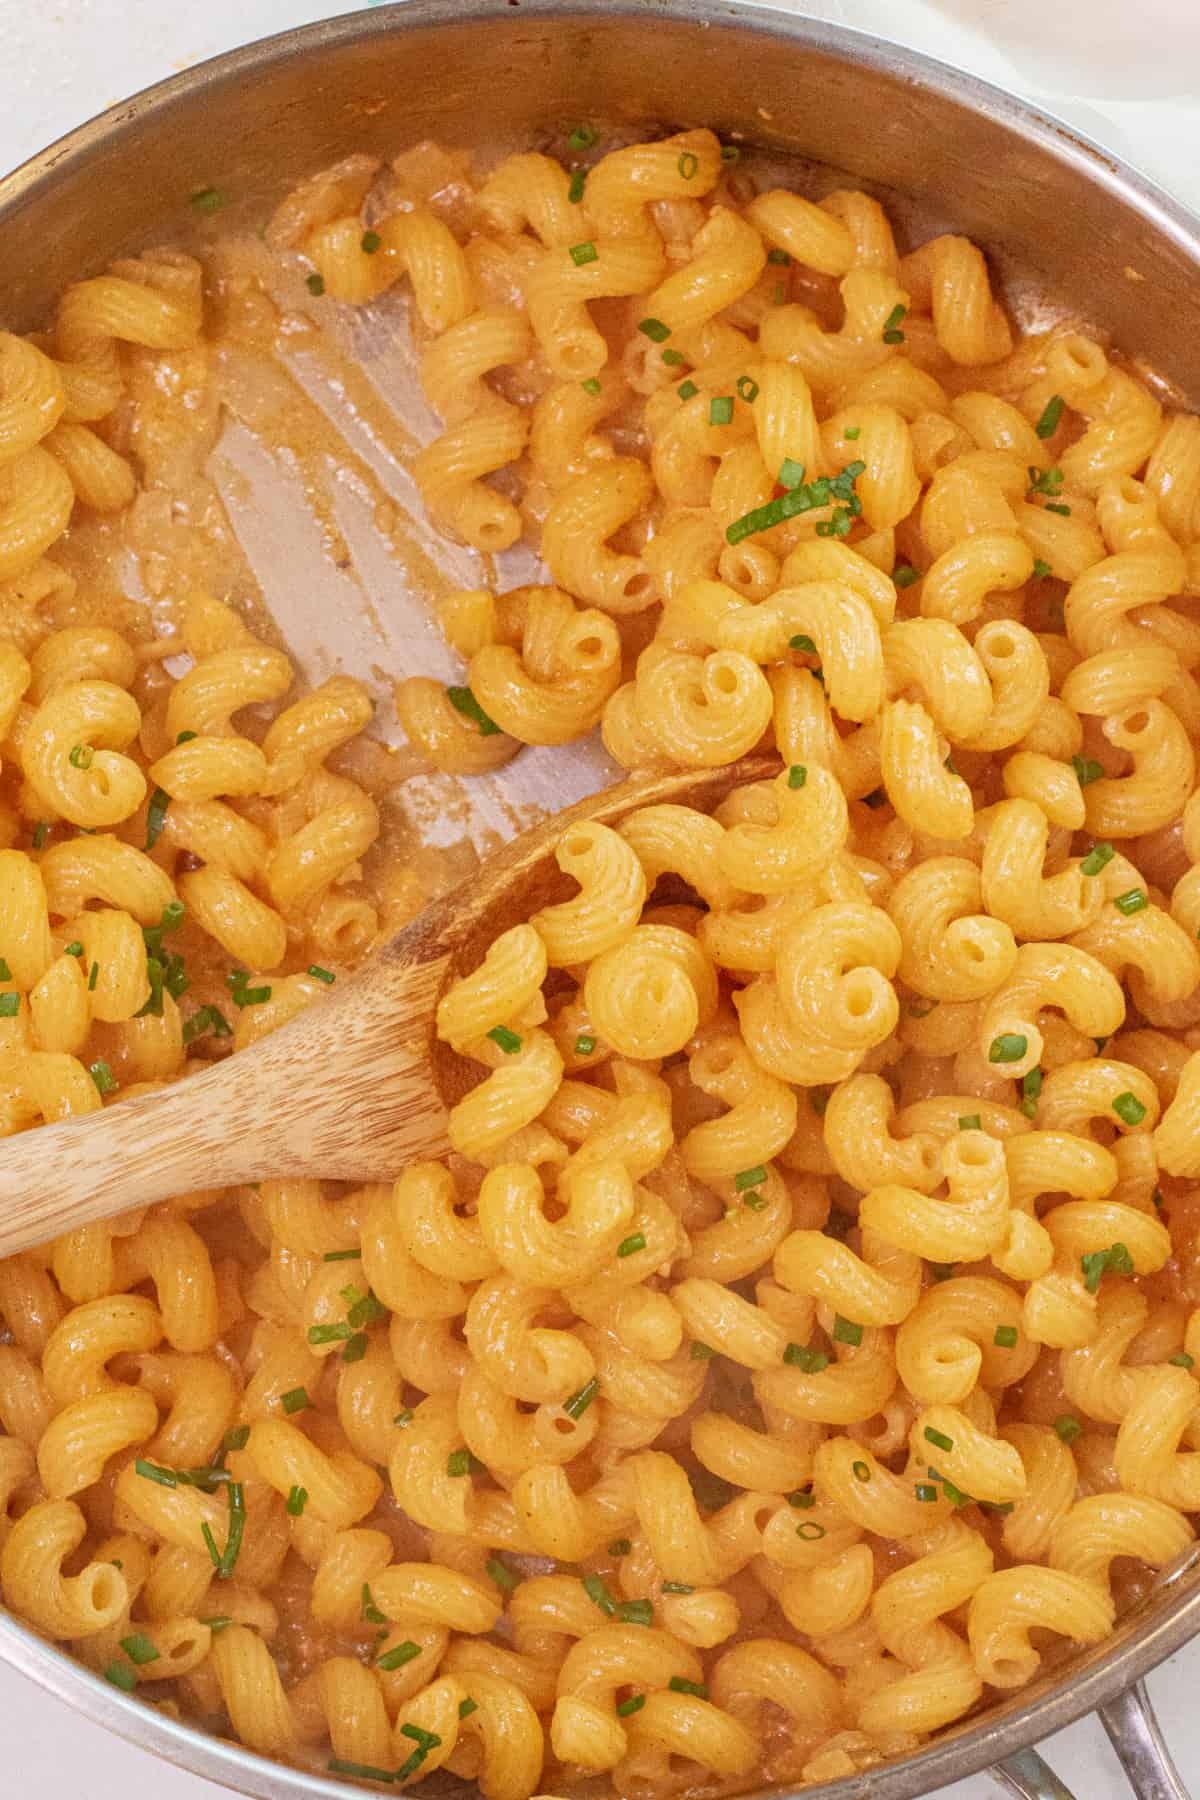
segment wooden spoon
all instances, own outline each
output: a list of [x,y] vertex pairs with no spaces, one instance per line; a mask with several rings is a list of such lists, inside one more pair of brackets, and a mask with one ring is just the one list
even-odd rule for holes
[[548,819],[505,846],[465,885],[438,900],[326,998],[250,1048],[201,1073],[78,1119],[18,1134],[0,1148],[0,1256],[7,1256],[81,1226],[197,1189],[235,1185],[276,1177],[310,1177],[362,1181],[394,1178],[413,1160],[447,1153],[447,1108],[480,1079],[478,1066],[458,1058],[434,1038],[436,1003],[452,981],[478,965],[495,936],[549,902],[567,897],[572,885],[558,870],[553,851],[567,828],[589,819],[614,826],[639,806],[668,802],[711,809],[737,786],[778,772],[778,759],[758,755],[722,769],[629,780]]

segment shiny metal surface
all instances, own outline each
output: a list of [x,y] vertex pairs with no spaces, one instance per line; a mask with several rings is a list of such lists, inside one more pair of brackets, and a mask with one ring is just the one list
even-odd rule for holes
[[1020,1800],[1073,1800],[1071,1793],[1035,1749],[1029,1748],[1008,1757],[993,1769],[992,1773],[1008,1792],[1018,1796]]
[[[555,141],[581,117],[667,128],[699,122],[817,166],[823,192],[834,169],[913,217],[965,231],[986,245],[1023,322],[1036,321],[1042,292],[1146,361],[1180,395],[1200,405],[1200,335],[1188,326],[1200,277],[1200,225],[1172,200],[1061,123],[986,84],[879,40],[741,0],[413,0],[285,34],[190,70],[88,124],[0,183],[0,318],[17,329],[39,326],[61,287],[130,248],[190,236],[190,193],[216,182],[233,197],[232,216],[258,221],[294,180],[356,148],[388,153],[419,139]],[[1125,1619],[1114,1637],[900,1763],[804,1792],[820,1800],[908,1800],[990,1766],[1025,1800],[1070,1800],[1029,1745],[1099,1706],[1131,1773],[1154,1800],[1179,1800],[1151,1720],[1137,1697],[1114,1708],[1118,1695],[1200,1629],[1200,1584],[1181,1571],[1150,1602]],[[346,1800],[346,1784],[267,1762],[230,1743],[202,1736],[114,1690],[7,1618],[0,1618],[0,1655],[91,1719],[169,1760],[257,1800]]]
[[1137,1800],[1190,1800],[1190,1796],[1167,1749],[1143,1682],[1139,1682],[1100,1708],[1099,1715],[1126,1773]]

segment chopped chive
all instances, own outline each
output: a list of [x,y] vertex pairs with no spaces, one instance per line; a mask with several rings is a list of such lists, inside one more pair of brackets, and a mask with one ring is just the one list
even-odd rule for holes
[[335,1252],[325,1253],[323,1259],[327,1263],[361,1259],[363,1253],[361,1249],[349,1249]]
[[741,1192],[765,1182],[767,1178],[766,1166],[758,1165],[739,1172],[735,1176],[735,1190]]
[[628,1237],[618,1246],[617,1256],[622,1259],[646,1248],[646,1239],[643,1233],[639,1232]]
[[475,723],[478,727],[481,737],[498,734],[501,728],[483,711],[469,686],[448,686],[446,690],[447,700],[458,712]]
[[856,1478],[861,1482],[868,1482],[871,1478],[871,1471],[869,1466],[866,1462],[858,1460],[852,1464],[852,1470]]
[[1090,1293],[1097,1292],[1103,1273],[1110,1271],[1122,1274],[1134,1274],[1134,1265],[1129,1250],[1124,1244],[1117,1242],[1107,1249],[1083,1255],[1080,1260],[1086,1290]]
[[646,1704],[646,1694],[636,1694],[617,1705],[616,1712],[619,1717],[627,1717],[641,1710]]
[[671,328],[661,320],[653,317],[647,317],[639,321],[637,329],[654,343],[663,343],[671,334]]
[[594,376],[583,381],[581,385],[585,392],[594,397],[600,395],[602,390],[600,381]]
[[777,478],[780,484],[787,490],[798,489],[803,483],[806,469],[804,464],[789,457],[784,459],[780,467]]
[[846,427],[843,432],[843,437],[844,441],[855,441],[861,436],[861,427]]
[[1114,904],[1119,912],[1125,916],[1130,916],[1148,907],[1148,897],[1143,889],[1135,887],[1114,899]]
[[503,1026],[496,1026],[486,1034],[504,1053],[510,1055],[515,1054],[521,1049],[522,1039],[518,1034]]
[[653,1624],[653,1606],[649,1599],[636,1599],[617,1603],[616,1614],[623,1622],[649,1626]]
[[977,1114],[960,1116],[957,1121],[959,1130],[982,1129],[981,1115]]
[[815,1521],[806,1521],[796,1526],[796,1535],[806,1541],[817,1541],[824,1538],[827,1534],[825,1527]]
[[788,1343],[783,1354],[783,1362],[787,1365],[797,1367],[808,1373],[818,1373],[829,1367],[829,1358],[825,1353],[793,1343]]
[[833,1333],[833,1340],[853,1346],[860,1346],[863,1339],[863,1325],[846,1319],[839,1314],[836,1318]]
[[1108,843],[1096,844],[1080,865],[1080,872],[1087,877],[1093,877],[1099,874],[1115,855],[1114,847]]
[[1047,403],[1035,426],[1036,435],[1043,440],[1053,435],[1058,426],[1065,403],[1064,398],[1056,393]]
[[[83,954],[83,944],[78,940],[74,940],[64,947],[64,954],[80,958]],[[11,978],[7,971],[7,965],[4,965],[3,970],[0,974],[0,979],[7,980]]]
[[1079,785],[1083,787],[1103,778],[1105,771],[1099,762],[1074,755],[1071,760]]
[[333,984],[336,980],[335,974],[319,965],[313,964],[308,966],[307,972],[309,976],[327,984]]
[[219,189],[211,185],[193,192],[190,197],[190,202],[194,210],[202,214],[211,214],[224,208],[228,203],[227,196]]
[[1057,1434],[1065,1444],[1070,1444],[1082,1434],[1083,1426],[1078,1418],[1068,1413],[1060,1416],[1055,1420],[1054,1427]]
[[240,1552],[244,1535],[245,1523],[244,1489],[241,1483],[231,1482],[226,1489],[229,1514],[229,1524],[226,1544],[217,1573],[218,1579],[229,1579],[233,1575]]
[[1189,1370],[1193,1368],[1195,1359],[1185,1351],[1181,1350],[1167,1360],[1171,1364]]
[[596,143],[598,134],[594,128],[585,123],[580,123],[573,128],[568,137],[567,141],[570,148],[579,151],[587,149]]
[[789,639],[789,648],[804,653],[817,654],[817,646],[814,640],[806,634],[796,634],[796,635]]
[[227,1453],[240,1451],[246,1448],[249,1441],[251,1429],[249,1425],[242,1425],[230,1429],[225,1433],[222,1443],[222,1456]]
[[410,1640],[406,1640],[376,1659],[375,1666],[388,1673],[403,1666],[421,1654],[421,1646]]
[[767,1195],[755,1190],[744,1193],[742,1201],[743,1206],[754,1212],[764,1211],[769,1203]]
[[107,1062],[101,1059],[90,1065],[89,1071],[99,1093],[103,1096],[116,1091],[118,1084]]
[[632,1550],[632,1541],[627,1538],[620,1538],[611,1541],[607,1547],[608,1554],[617,1557],[625,1556]]
[[736,163],[741,157],[741,148],[735,144],[726,144],[721,147],[721,161],[728,164]]
[[681,351],[668,346],[660,352],[662,364],[672,367],[682,366],[688,360]]
[[481,1466],[471,1452],[464,1448],[451,1453],[447,1460],[446,1469],[448,1475],[452,1477],[465,1477],[478,1470]]
[[251,987],[244,985],[237,985],[232,988],[231,996],[234,1004],[239,1010],[266,1003],[271,997],[272,989],[270,985]]
[[94,756],[94,750],[90,745],[76,744],[69,753],[68,762],[77,769],[86,770],[91,767]]
[[308,1499],[308,1491],[301,1486],[293,1485],[290,1490],[286,1502],[286,1511],[289,1516],[298,1517],[303,1515]]
[[152,793],[147,814],[147,830],[145,848],[148,852],[154,848],[163,830],[171,798],[161,786],[156,786]]
[[378,1299],[370,1289],[367,1294],[353,1301],[348,1312],[348,1322],[355,1331],[366,1326],[377,1323],[388,1316],[388,1310]]
[[585,241],[569,247],[569,254],[575,266],[584,266],[598,260],[598,252],[593,241]]
[[390,1784],[396,1779],[395,1772],[380,1769],[376,1767],[334,1757],[330,1759],[326,1766],[328,1772],[349,1776],[363,1780]]
[[778,497],[735,520],[726,530],[726,541],[733,545],[754,534],[771,529],[795,516],[829,504],[832,499],[844,502],[829,519],[819,523],[818,534],[825,536],[843,536],[848,533],[852,520],[861,510],[861,502],[853,489],[853,483],[865,469],[865,464],[858,460],[849,464],[835,477],[821,477],[805,486],[797,485]]
[[388,1621],[385,1614],[380,1610],[374,1601],[369,1584],[365,1582],[361,1585],[360,1596],[360,1616],[363,1621],[378,1625],[387,1625]]
[[996,1347],[1011,1348],[1016,1346],[1018,1339],[1018,1332],[1016,1327],[1010,1326],[1001,1326],[996,1328],[993,1341]]
[[773,248],[768,251],[767,258],[768,264],[783,266],[790,266],[792,259],[789,253],[779,248]]
[[699,391],[697,384],[693,381],[689,379],[683,382],[677,390],[678,395],[681,400],[686,401],[695,396]]
[[897,303],[889,314],[884,323],[883,332],[883,342],[890,344],[904,342],[904,333],[898,329],[907,314],[907,307],[901,303]]
[[1042,579],[1050,577],[1052,573],[1051,565],[1042,558],[1036,558],[1033,565],[1033,578]]
[[676,1582],[663,1582],[661,1591],[666,1594],[690,1595],[695,1592],[694,1586],[688,1584]]
[[732,396],[722,396],[713,398],[710,402],[709,413],[709,425],[720,426],[728,425],[733,420],[734,402]]
[[580,1419],[595,1399],[599,1391],[600,1384],[598,1377],[593,1377],[583,1388],[564,1402],[563,1409],[568,1416],[576,1420]]
[[601,1611],[611,1616],[616,1615],[617,1605],[602,1578],[594,1574],[590,1574],[582,1578],[582,1585],[588,1596]]
[[1112,1103],[1112,1109],[1123,1122],[1132,1127],[1138,1125],[1145,1118],[1147,1108],[1136,1097],[1133,1093],[1126,1091],[1116,1097]]
[[521,1578],[511,1570],[497,1557],[492,1557],[487,1560],[485,1567],[486,1572],[495,1584],[504,1591],[513,1591]]
[[989,1050],[989,1062],[1003,1064],[1014,1062],[1021,1059],[1026,1055],[1028,1047],[1027,1037],[1020,1034],[1001,1034],[992,1040]]
[[1060,503],[1047,502],[1045,510],[1065,517],[1070,517],[1072,508],[1069,505]]
[[136,1633],[120,1640],[120,1647],[125,1653],[131,1663],[140,1667],[160,1659],[160,1653],[150,1639],[144,1633]]
[[942,1483],[944,1495],[957,1509],[971,1504],[971,1497],[956,1487],[954,1483],[943,1477]]
[[200,1008],[183,1025],[182,1038],[185,1045],[210,1031],[217,1037],[228,1037],[232,1035],[232,1029],[223,1015],[217,1007],[210,1004]]
[[586,182],[587,170],[577,169],[572,173],[568,190],[568,202],[577,205],[583,201]]
[[113,1685],[126,1693],[132,1693],[137,1685],[136,1675],[132,1667],[125,1663],[113,1662],[104,1671],[104,1678]]
[[690,1356],[692,1360],[708,1360],[717,1356],[718,1352],[710,1346],[700,1341],[692,1341]]
[[677,162],[678,173],[684,180],[691,180],[697,173],[699,166],[699,158],[692,152],[681,152]]
[[807,769],[805,765],[790,765],[788,771],[788,788],[794,790],[805,787],[807,776]]
[[931,1427],[926,1427],[923,1433],[924,1439],[938,1448],[948,1452],[953,1451],[953,1440],[944,1434]]
[[750,377],[743,375],[736,382],[736,390],[739,397],[748,404],[752,404],[757,398],[759,391],[759,385]]
[[308,1408],[311,1404],[306,1388],[301,1386],[288,1391],[281,1396],[281,1404],[285,1413],[290,1415]]
[[796,1490],[786,1496],[787,1502],[791,1507],[804,1510],[811,1509],[815,1504],[815,1495],[809,1491]]
[[234,1622],[232,1617],[227,1615],[217,1615],[199,1619],[200,1624],[207,1626],[214,1635],[218,1634]]
[[356,1332],[348,1340],[341,1359],[343,1363],[354,1363],[364,1358],[368,1347],[369,1341],[364,1332]]
[[458,1710],[458,1716],[460,1720],[464,1720],[478,1710],[478,1704],[472,1697],[467,1697],[460,1702]]
[[352,1334],[350,1326],[344,1322],[324,1325],[315,1325],[308,1328],[307,1340],[310,1345],[319,1346],[335,1342],[348,1340]]
[[904,589],[914,584],[921,578],[920,572],[908,564],[899,564],[893,569],[891,578],[895,586],[899,589]]
[[590,1056],[596,1049],[597,1040],[594,1036],[587,1034],[579,1034],[575,1041],[575,1054],[582,1056]]
[[918,1501],[928,1503],[937,1501],[938,1491],[936,1485],[928,1483],[916,1483],[915,1488],[915,1496]]
[[88,992],[95,991],[98,982],[99,968],[98,962],[93,961],[90,968],[88,980]]
[[20,1004],[20,995],[15,992],[8,992],[0,995],[0,1018],[15,1018],[19,1016]]
[[400,1411],[393,1420],[393,1425],[402,1428],[406,1428],[412,1423],[414,1416],[413,1409],[407,1408]]
[[364,253],[370,255],[377,253],[382,244],[382,238],[376,231],[369,229],[363,233],[360,242],[361,249]]
[[669,1681],[668,1686],[671,1691],[694,1696],[703,1699],[708,1700],[708,1688],[702,1683],[697,1683],[678,1676],[672,1676]]
[[1054,497],[1061,492],[1065,480],[1061,468],[1054,466],[1040,471],[1035,465],[1028,465],[1029,493]]

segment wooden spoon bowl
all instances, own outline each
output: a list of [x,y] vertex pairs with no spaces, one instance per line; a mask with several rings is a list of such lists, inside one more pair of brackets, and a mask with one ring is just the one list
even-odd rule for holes
[[638,807],[667,802],[710,810],[735,788],[778,772],[778,758],[761,754],[721,769],[629,780],[547,819],[497,852],[469,882],[435,902],[325,999],[249,1049],[160,1090],[133,1097],[89,1116],[19,1134],[0,1151],[0,1258],[76,1228],[194,1190],[289,1176],[363,1181],[395,1178],[412,1160],[447,1154],[447,1109],[480,1079],[479,1068],[435,1039],[436,1003],[452,982],[476,967],[497,935],[549,903],[566,898],[572,886],[553,857],[563,833],[584,820],[616,825]]

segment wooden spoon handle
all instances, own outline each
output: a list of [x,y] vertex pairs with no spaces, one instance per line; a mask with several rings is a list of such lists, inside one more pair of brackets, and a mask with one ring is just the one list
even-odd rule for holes
[[315,1176],[351,1180],[390,1180],[413,1159],[446,1154],[446,1111],[438,1098],[428,1057],[426,1034],[444,958],[415,967],[388,967],[385,996],[379,974],[368,989],[356,980],[246,1051],[173,1086],[123,1100],[96,1114],[20,1134],[0,1147],[0,1256],[6,1256],[86,1224],[186,1192],[276,1177]]

